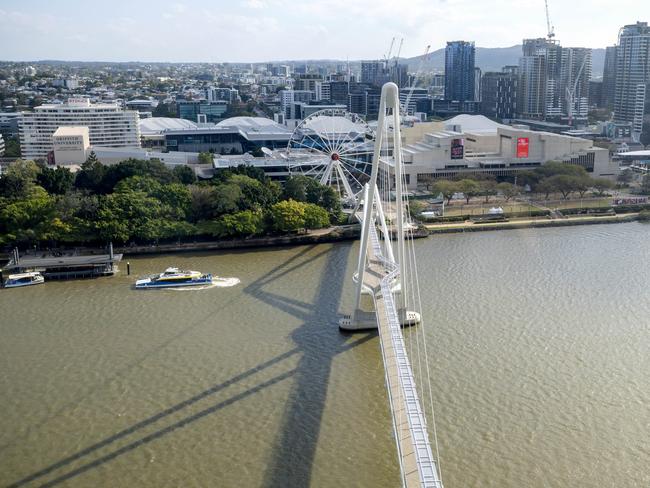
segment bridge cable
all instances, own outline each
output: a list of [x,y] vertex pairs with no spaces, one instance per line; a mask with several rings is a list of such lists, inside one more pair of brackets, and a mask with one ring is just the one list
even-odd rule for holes
[[[422,307],[421,292],[419,284],[419,276],[414,241],[413,237],[414,227],[410,213],[407,213],[408,231],[410,233],[409,244],[410,256],[412,259],[412,278],[414,282],[413,290],[414,298],[417,302],[417,309],[421,314],[419,327],[421,328],[423,351],[428,389],[429,403],[431,414],[434,441],[436,453],[438,473],[441,484],[443,483],[439,445],[437,433],[437,428],[435,420],[435,413],[433,397],[433,390],[430,369],[427,341],[422,314]],[[410,209],[408,192],[404,192],[404,196],[406,203],[406,208]],[[402,175],[404,186],[406,183],[404,175]],[[423,395],[426,394],[425,390],[421,390]],[[419,354],[419,341],[418,343],[418,356]]]

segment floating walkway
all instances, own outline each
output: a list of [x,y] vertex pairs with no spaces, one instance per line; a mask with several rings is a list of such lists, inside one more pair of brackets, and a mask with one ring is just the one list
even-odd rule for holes
[[123,254],[114,254],[111,246],[108,254],[94,255],[71,255],[53,256],[49,255],[39,256],[20,256],[16,248],[13,252],[8,264],[2,268],[2,274],[13,274],[34,271],[38,271],[47,279],[66,279],[96,277],[114,275],[118,270],[118,264],[122,259]]

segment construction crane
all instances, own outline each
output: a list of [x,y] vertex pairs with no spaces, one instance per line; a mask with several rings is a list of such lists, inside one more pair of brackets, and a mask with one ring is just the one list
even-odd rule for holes
[[555,36],[554,30],[554,26],[551,24],[550,19],[548,4],[548,0],[545,0],[546,24],[547,22],[547,36],[549,41],[553,39]]
[[420,75],[424,65],[427,60],[431,46],[432,45],[427,45],[425,52],[421,59],[417,69],[410,87],[409,88],[409,92],[406,99],[403,107],[404,115],[408,115],[409,106],[410,102],[415,86]]
[[394,36],[391,41],[390,47],[388,51],[387,55],[384,56],[384,58],[387,64],[390,59],[396,38]]
[[573,110],[575,102],[575,94],[581,75],[586,63],[588,56],[584,55],[582,63],[579,69],[574,82],[572,89],[570,89],[567,85],[566,90],[567,110],[568,120],[568,124],[571,128],[573,119]]
[[395,59],[395,64],[397,65],[399,61],[399,59],[401,52],[403,44],[404,38],[400,38],[400,42],[399,45]]

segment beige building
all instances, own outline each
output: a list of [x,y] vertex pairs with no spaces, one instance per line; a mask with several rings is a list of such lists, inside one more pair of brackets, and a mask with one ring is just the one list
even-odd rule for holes
[[122,109],[118,104],[92,103],[86,97],[69,98],[66,104],[46,104],[36,107],[33,112],[22,112],[19,121],[20,140],[22,155],[28,159],[46,158],[49,152],[53,150],[52,141],[52,136],[59,127],[66,126],[88,126],[90,142],[94,146],[117,147],[140,147],[139,112]]
[[54,162],[58,165],[80,165],[84,163],[90,152],[89,131],[88,127],[80,126],[68,126],[66,127],[59,127],[52,136],[52,141],[54,156]]
[[415,189],[426,180],[441,178],[451,178],[464,173],[489,173],[498,176],[512,176],[518,171],[533,169],[551,160],[583,166],[591,176],[615,178],[618,173],[618,164],[611,161],[608,150],[594,146],[591,140],[546,132],[532,131],[522,126],[509,126],[496,123],[482,116],[461,115],[447,121],[417,124],[402,131],[405,176],[409,189]]

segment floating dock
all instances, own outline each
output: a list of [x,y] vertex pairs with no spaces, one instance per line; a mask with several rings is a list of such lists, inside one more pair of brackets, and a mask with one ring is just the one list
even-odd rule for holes
[[85,278],[114,275],[118,270],[118,264],[122,259],[123,254],[113,254],[111,245],[108,254],[94,255],[69,255],[53,256],[49,255],[39,256],[20,256],[17,249],[15,249],[9,262],[2,269],[3,275],[34,271],[38,271],[47,279],[64,279]]

